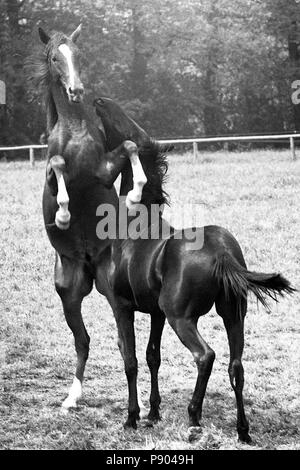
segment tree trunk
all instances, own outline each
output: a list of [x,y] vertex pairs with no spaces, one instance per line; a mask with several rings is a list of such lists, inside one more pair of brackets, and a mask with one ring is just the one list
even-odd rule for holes
[[218,29],[218,14],[216,5],[213,1],[207,14],[207,22],[211,27],[211,31],[207,39],[208,43],[207,66],[203,84],[204,89],[205,105],[203,110],[204,128],[206,135],[216,135],[221,132],[220,125],[220,116],[221,108],[218,101],[217,76],[217,69],[216,65],[219,54],[219,43],[217,39],[219,34]]
[[136,2],[133,2],[132,7],[133,35],[133,58],[131,66],[131,89],[132,97],[140,99],[141,101],[145,101],[146,95],[146,87],[147,63],[147,59],[145,51],[145,40],[143,34],[141,30],[140,17],[140,12]]
[[219,127],[218,122],[219,122],[219,118],[217,98],[217,90],[215,84],[215,73],[211,67],[208,63],[208,69],[206,72],[204,83],[204,89],[205,103],[203,110],[203,115],[205,135],[210,136],[217,135],[219,131]]
[[19,12],[20,6],[23,4],[16,0],[6,0],[7,10],[8,20],[10,28],[12,35],[15,34],[19,35]]
[[[289,55],[291,66],[291,81],[290,86],[296,80],[300,80],[300,75],[299,71],[300,63],[300,34],[299,27],[296,21],[293,21],[288,38],[288,43]],[[293,108],[294,128],[295,131],[300,132],[300,104],[292,103]],[[292,87],[290,91],[292,94]]]

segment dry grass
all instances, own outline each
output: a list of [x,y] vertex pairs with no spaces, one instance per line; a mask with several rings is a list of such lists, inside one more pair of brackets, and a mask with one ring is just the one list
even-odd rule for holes
[[[79,410],[66,416],[59,415],[59,407],[73,378],[75,358],[72,336],[65,323],[59,300],[53,289],[53,269],[54,255],[43,228],[41,208],[41,198],[44,175],[44,163],[31,170],[27,163],[2,163],[0,167],[1,238],[0,255],[1,307],[0,354],[1,363],[0,390],[0,449],[249,449],[237,442],[235,402],[227,375],[228,345],[221,319],[213,311],[199,321],[199,329],[217,355],[203,408],[203,431],[197,442],[189,443],[187,437],[187,406],[194,386],[196,371],[190,355],[167,325],[163,335],[160,380],[163,420],[153,428],[139,427],[136,432],[123,430],[122,423],[126,417],[127,387],[123,366],[116,343],[117,336],[113,316],[106,300],[94,292],[83,303],[83,313],[91,339],[91,352],[87,367],[83,398]],[[288,152],[203,153],[194,164],[191,155],[171,156],[168,187],[174,207],[187,202],[201,205],[203,222],[224,225],[237,237],[244,251],[249,268],[262,271],[280,271],[298,287],[300,283],[299,240],[300,160],[291,163]],[[299,449],[299,293],[272,306],[271,316],[251,300],[246,321],[246,336],[244,357],[245,379],[245,402],[255,449]],[[145,350],[149,329],[149,316],[136,313],[137,351],[139,362],[139,380],[145,400],[149,393],[149,374],[145,359]]]

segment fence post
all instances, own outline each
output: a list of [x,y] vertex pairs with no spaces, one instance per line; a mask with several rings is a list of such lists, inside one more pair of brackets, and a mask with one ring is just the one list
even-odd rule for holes
[[196,161],[198,154],[198,146],[197,142],[193,142],[193,156],[194,162]]
[[35,163],[34,154],[34,150],[31,146],[29,149],[29,155],[30,163],[31,167],[33,167]]
[[292,158],[292,160],[296,160],[295,145],[294,138],[292,137],[290,137],[290,146]]

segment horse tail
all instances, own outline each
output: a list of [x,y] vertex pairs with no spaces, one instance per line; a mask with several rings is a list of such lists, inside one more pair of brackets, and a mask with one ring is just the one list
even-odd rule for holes
[[236,298],[239,317],[242,315],[241,311],[242,301],[247,299],[248,292],[251,291],[262,304],[265,308],[269,310],[268,297],[278,302],[278,295],[282,297],[285,294],[292,294],[296,289],[292,288],[289,281],[280,274],[276,273],[259,273],[252,271],[248,271],[246,267],[241,265],[229,252],[224,252],[217,256],[214,264],[213,271],[214,276],[217,280],[224,290],[226,300],[233,297]]

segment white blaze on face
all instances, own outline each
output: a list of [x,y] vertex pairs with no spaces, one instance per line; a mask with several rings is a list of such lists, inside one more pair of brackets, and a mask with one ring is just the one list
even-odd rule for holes
[[71,90],[74,90],[75,86],[75,71],[72,58],[72,52],[70,48],[67,44],[61,44],[58,48],[59,50],[63,55],[66,59],[68,67],[69,73],[70,86]]

